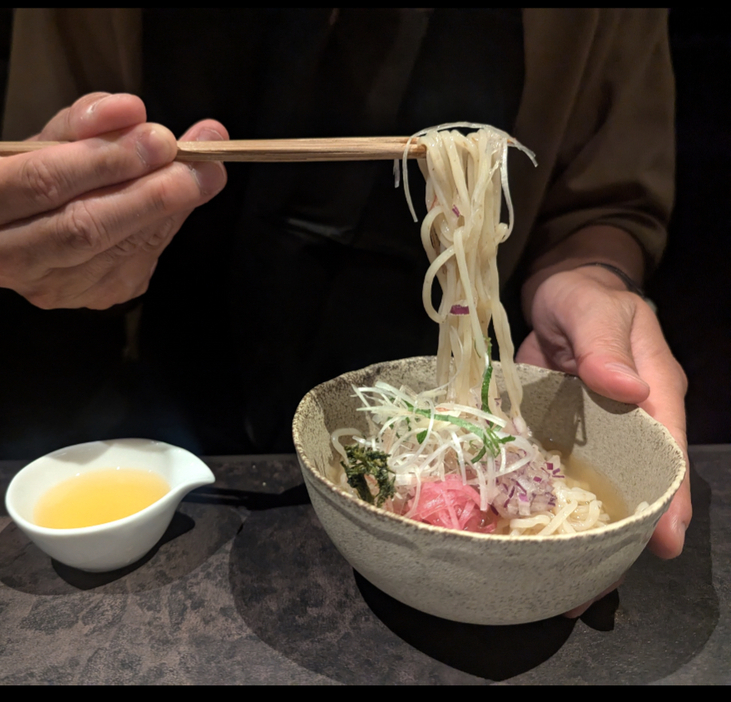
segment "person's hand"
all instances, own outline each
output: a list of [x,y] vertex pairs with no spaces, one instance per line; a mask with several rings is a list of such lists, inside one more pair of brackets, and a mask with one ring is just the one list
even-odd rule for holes
[[[145,293],[158,258],[193,209],[208,201],[224,187],[227,178],[223,164],[210,162],[191,164],[175,162],[176,138],[166,127],[146,122],[146,110],[141,100],[133,95],[97,93],[85,96],[56,115],[33,140],[71,142],[0,160],[0,287],[13,289],[39,308],[106,308]],[[228,139],[225,127],[211,119],[194,125],[181,139],[190,141]]]
[[[598,267],[583,267],[555,273],[541,282],[532,298],[530,313],[533,329],[517,353],[515,360],[577,375],[593,390],[614,400],[637,404],[666,427],[687,456],[684,402],[687,385],[686,376],[667,345],[654,311],[638,295],[626,291],[623,284],[613,273]],[[666,514],[661,518],[648,547],[661,558],[673,558],[681,553],[687,528],[692,516],[688,473]],[[578,617],[591,602],[567,614]]]

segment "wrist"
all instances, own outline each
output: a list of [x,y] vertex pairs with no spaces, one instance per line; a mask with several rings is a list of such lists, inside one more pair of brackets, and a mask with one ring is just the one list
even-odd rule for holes
[[576,232],[534,260],[530,266],[528,275],[521,289],[523,311],[526,320],[531,324],[531,313],[534,295],[542,283],[555,274],[580,269],[586,275],[611,288],[641,293],[641,284],[644,272],[644,253],[637,241],[627,232],[616,227],[604,225],[592,225]]
[[582,264],[577,268],[595,267],[593,266],[599,267],[610,272],[621,280],[627,290],[640,296],[641,298],[646,299],[644,291],[630,276],[617,266],[605,262],[595,261]]

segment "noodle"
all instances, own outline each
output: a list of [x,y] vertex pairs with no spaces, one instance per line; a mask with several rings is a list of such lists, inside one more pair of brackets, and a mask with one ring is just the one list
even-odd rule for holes
[[[608,516],[595,495],[579,487],[571,487],[561,469],[559,455],[546,453],[531,436],[520,412],[522,388],[518,378],[507,315],[499,297],[497,248],[512,232],[514,212],[507,181],[507,148],[516,147],[535,161],[534,155],[504,132],[484,125],[458,123],[425,130],[413,136],[426,146],[426,158],[419,164],[426,181],[427,214],[421,225],[421,239],[430,263],[421,292],[426,312],[440,326],[437,359],[437,389],[417,394],[405,387],[397,388],[382,382],[354,390],[371,422],[370,439],[353,430],[339,430],[332,435],[335,448],[345,459],[340,484],[346,490],[357,485],[359,497],[399,514],[435,525],[488,533],[533,534],[571,533],[607,524]],[[487,331],[491,322],[500,348],[503,376],[510,405],[509,417],[503,410],[492,371]],[[387,469],[355,476],[356,467],[368,473],[369,460],[384,461],[387,457]],[[443,290],[439,310],[432,307],[432,287],[436,278]],[[416,218],[406,176],[403,185],[412,215]],[[356,445],[343,448],[339,437],[351,435]],[[500,220],[503,198],[507,209],[507,223]],[[466,136],[453,127],[472,129]]]
[[[459,123],[425,130],[417,135],[427,149],[427,158],[419,164],[427,182],[426,200],[429,211],[421,226],[421,237],[431,264],[426,274],[422,294],[425,308],[432,319],[441,325],[437,372],[437,385],[449,385],[448,398],[468,405],[471,389],[480,385],[488,352],[485,335],[492,320],[503,360],[503,371],[513,416],[519,416],[522,392],[513,360],[514,352],[507,316],[499,298],[499,280],[496,257],[498,244],[508,237],[513,227],[513,208],[507,181],[507,151],[510,145],[521,149],[535,162],[534,155],[504,132],[471,123]],[[431,306],[431,290],[435,276],[439,279],[443,292],[439,312]],[[481,127],[467,136],[446,129],[455,126]],[[508,224],[500,222],[502,194],[508,210]],[[449,378],[451,358],[458,362],[455,377]],[[454,308],[467,310],[467,314],[452,314]],[[407,193],[407,199],[414,215],[413,206]],[[408,179],[403,183],[407,190]]]

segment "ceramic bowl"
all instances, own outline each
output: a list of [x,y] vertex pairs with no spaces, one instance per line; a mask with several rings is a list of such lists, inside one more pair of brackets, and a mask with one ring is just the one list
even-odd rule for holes
[[[153,547],[165,532],[182,497],[192,489],[214,482],[215,478],[209,468],[198,458],[186,450],[162,442],[140,439],[121,439],[86,443],[58,450],[34,461],[21,470],[11,481],[6,496],[6,506],[9,514],[21,530],[44,552],[61,563],[87,571],[100,572],[118,569],[137,561]],[[74,475],[118,467],[150,470],[164,478],[170,486],[169,492],[150,506],[126,518],[90,527],[62,529],[40,527],[33,522],[33,513],[36,502],[47,490]]]
[[[364,413],[358,412],[351,386],[371,386],[379,379],[397,386],[404,384],[417,391],[434,387],[435,358],[421,357],[379,364],[346,374],[316,387],[302,399],[294,418],[293,433],[298,457],[314,509],[331,540],[354,569],[383,591],[409,606],[444,619],[477,624],[519,624],[561,614],[587,601],[616,582],[641,553],[683,479],[686,468],[683,453],[665,428],[640,409],[598,397],[575,377],[531,366],[517,366],[524,389],[523,415],[535,436],[592,465],[613,485],[630,515],[642,501],[650,507],[598,530],[566,535],[538,536],[507,536],[458,532],[417,522],[378,509],[336,487],[328,477],[337,463],[329,434],[341,426],[366,429]],[[498,363],[496,367],[498,383],[502,380]]]

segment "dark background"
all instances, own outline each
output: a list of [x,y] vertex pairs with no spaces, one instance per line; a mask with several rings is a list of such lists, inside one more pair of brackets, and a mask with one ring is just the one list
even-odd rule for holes
[[731,300],[728,265],[731,258],[731,97],[728,78],[731,67],[731,26],[717,13],[704,8],[672,8],[670,14],[670,39],[677,86],[676,126],[678,151],[676,204],[670,228],[669,244],[661,266],[647,286],[648,293],[657,302],[659,317],[671,347],[690,379],[686,407],[690,443],[727,443],[731,441]]
[[[731,72],[731,26],[719,13],[702,8],[672,8],[670,12],[670,39],[677,84],[677,139],[678,149],[676,206],[670,228],[669,244],[661,266],[646,286],[648,294],[657,304],[659,317],[670,345],[689,377],[687,404],[689,442],[694,443],[726,443],[731,441],[731,297],[729,291],[731,248],[731,96],[728,91]],[[13,11],[4,7],[0,12],[0,94],[4,94]]]

